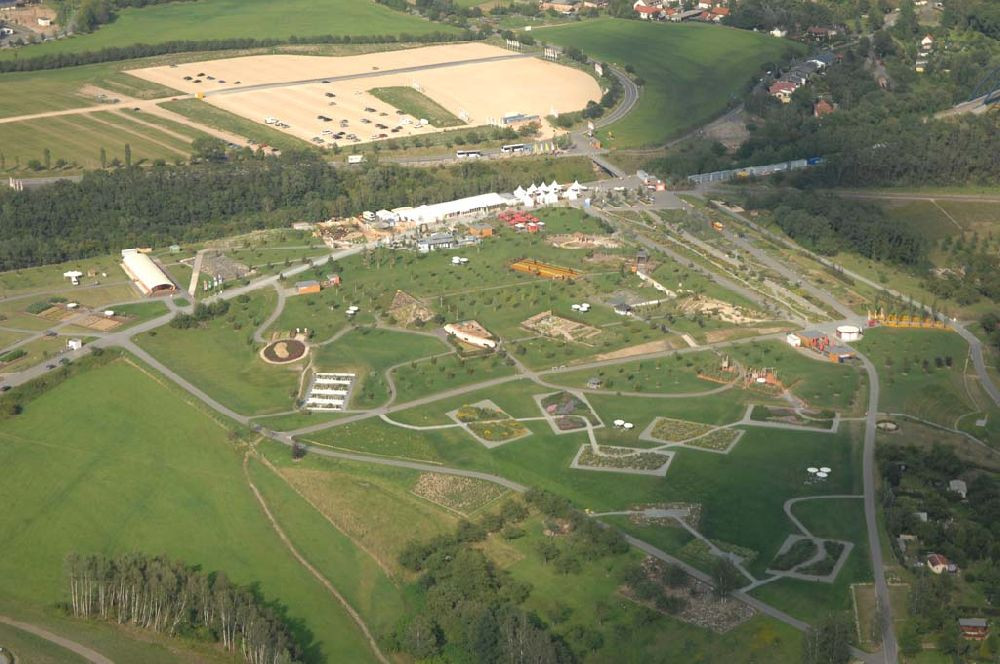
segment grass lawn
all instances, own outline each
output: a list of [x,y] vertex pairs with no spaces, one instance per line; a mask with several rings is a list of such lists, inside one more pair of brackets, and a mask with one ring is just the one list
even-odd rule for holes
[[442,341],[434,337],[378,328],[355,328],[330,345],[314,348],[314,366],[317,371],[355,371],[358,375],[352,398],[352,404],[356,407],[374,407],[385,403],[389,396],[389,387],[385,378],[385,371],[394,365],[445,352],[450,349]]
[[455,355],[423,361],[401,366],[392,372],[397,392],[396,402],[403,403],[425,396],[498,377],[512,375],[515,371],[496,355],[463,359]]
[[[86,106],[97,105],[96,93],[84,92],[84,87],[90,85],[105,91],[143,99],[166,97],[178,93],[173,89],[120,72],[121,63],[106,63],[41,71],[8,73],[0,76],[5,93],[0,99],[0,117],[7,117]],[[15,49],[5,49],[0,57],[7,57]],[[109,104],[108,109],[116,108]]]
[[541,520],[536,517],[525,522],[526,537],[500,543],[514,552],[504,556],[512,561],[503,567],[516,579],[530,583],[533,590],[525,605],[551,623],[552,630],[567,639],[575,649],[582,645],[574,641],[575,627],[599,630],[605,640],[603,646],[584,661],[606,663],[618,662],[677,661],[706,663],[719,661],[745,663],[764,661],[779,662],[792,661],[798,653],[800,637],[795,630],[769,618],[757,617],[720,637],[710,630],[694,626],[670,617],[651,613],[618,593],[624,569],[644,557],[636,551],[592,561],[584,561],[579,574],[561,575],[544,563],[536,548],[547,539],[542,533]]
[[[858,499],[804,501],[794,505],[793,512],[812,533],[819,537],[853,542],[855,546],[833,584],[816,583],[791,579],[784,579],[767,584],[754,591],[753,595],[786,611],[796,617],[812,623],[830,613],[851,610],[850,584],[870,582],[871,572],[862,499]],[[799,532],[789,527],[789,534]]]
[[[878,328],[866,333],[858,348],[870,358],[879,373],[881,390],[879,408],[885,412],[902,412],[952,427],[960,415],[978,410],[969,399],[964,383],[963,373],[968,346],[960,336],[951,331]],[[938,359],[942,361],[942,366],[937,366]]]
[[768,367],[775,369],[779,380],[797,396],[806,401],[811,407],[835,409],[844,414],[866,407],[866,393],[863,389],[864,377],[859,367],[826,361],[818,356],[814,358],[793,349],[779,341],[755,341],[726,349],[732,358],[747,367],[761,368]]
[[[240,452],[227,441],[227,431],[171,387],[165,385],[121,359],[69,379],[25,405],[24,414],[5,421],[0,439],[0,463],[6,471],[0,497],[7,507],[0,515],[0,530],[6,533],[4,557],[0,558],[0,589],[5,613],[17,617],[20,607],[32,612],[67,599],[63,563],[68,552],[112,554],[131,551],[168,555],[210,570],[221,570],[238,583],[258,583],[262,594],[287,606],[290,618],[301,622],[300,633],[312,639],[309,661],[370,661],[370,650],[348,616],[295,560],[267,524],[242,475]],[[134,655],[121,657],[121,661],[146,661]]]
[[[190,150],[189,142],[182,141],[157,129],[132,122],[119,114],[108,112],[98,112],[93,114],[60,116],[0,124],[0,143],[4,157],[4,164],[0,171],[15,174],[47,175],[62,173],[76,173],[84,169],[101,168],[100,151],[104,147],[108,166],[115,160],[124,163],[126,145],[130,146],[133,164],[140,164],[158,159],[172,162],[177,159],[187,160]],[[44,149],[50,150],[50,168],[45,169]],[[41,170],[30,169],[28,165],[33,159],[41,163]],[[55,163],[61,159],[67,163],[60,168]]]
[[327,519],[370,554],[397,580],[409,574],[399,566],[398,557],[405,544],[412,539],[425,539],[448,532],[455,526],[456,518],[453,514],[415,495],[410,491],[421,473],[413,470],[335,460],[310,454],[299,462],[293,462],[286,447],[266,442],[260,449],[276,467],[286,482],[307,498]]
[[369,90],[370,94],[399,110],[417,119],[426,119],[432,125],[439,128],[459,126],[464,125],[464,122],[432,99],[412,87],[398,86],[391,87],[380,87]]
[[[534,435],[488,451],[459,430],[410,431],[373,419],[313,434],[308,439],[342,448],[378,454],[433,461],[495,473],[531,486],[546,488],[571,498],[578,507],[604,511],[622,510],[634,504],[681,500],[704,504],[701,529],[707,536],[750,548],[760,553],[753,569],[761,572],[792,528],[781,508],[785,500],[791,497],[829,493],[855,493],[860,491],[860,477],[855,471],[858,452],[855,431],[849,428],[839,434],[818,436],[791,431],[750,429],[727,456],[686,449],[678,450],[665,478],[570,470],[569,463],[587,438],[585,434],[554,435],[545,422],[525,422]],[[655,414],[709,422],[728,421],[736,418],[742,407],[724,394],[696,399],[659,400],[621,397],[588,397],[598,414],[606,421],[612,415],[633,421],[639,431]],[[488,390],[435,404],[435,409],[447,410],[488,397],[514,417],[538,415],[539,410],[522,408],[523,399],[549,390],[518,381],[499,390]],[[823,487],[804,484],[806,466],[827,465],[839,469]],[[401,421],[414,421],[418,414],[400,413],[392,416]],[[599,429],[601,437],[616,435]]]
[[138,9],[120,9],[116,21],[102,26],[93,33],[15,50],[6,50],[1,58],[27,58],[58,53],[68,53],[174,40],[206,41],[232,38],[285,39],[291,36],[346,35],[358,36],[411,34],[416,35],[437,32],[455,32],[454,28],[438,23],[434,23],[373,3],[361,3],[348,0],[335,0],[318,5],[310,0],[287,0],[281,3],[274,3],[263,0],[205,0],[201,2],[156,5]]
[[198,99],[181,99],[158,104],[164,108],[184,116],[196,122],[245,137],[263,146],[270,146],[282,151],[316,149],[313,145],[291,135],[247,119]]
[[72,652],[32,634],[5,624],[0,624],[0,640],[5,650],[14,653],[20,660],[29,661],[36,664],[82,664],[88,661]]
[[694,23],[670,24],[618,19],[601,19],[544,29],[543,39],[563,46],[576,46],[595,59],[634,66],[636,72],[645,82],[638,105],[628,116],[600,133],[608,146],[617,148],[659,144],[689,128],[702,124],[721,112],[732,99],[742,94],[750,79],[758,73],[763,64],[781,59],[787,53],[802,49],[790,42],[747,31]]
[[720,360],[713,351],[680,355],[652,360],[626,362],[616,365],[597,369],[545,375],[546,381],[573,387],[586,387],[590,378],[598,378],[602,383],[602,388],[611,391],[636,391],[658,393],[677,393],[706,391],[720,386],[722,384],[700,378],[697,373],[697,369],[718,370]]
[[99,256],[64,263],[0,272],[0,297],[7,297],[44,289],[48,291],[62,287],[72,288],[66,278],[61,275],[67,270],[79,270],[86,274],[91,271],[99,275],[103,273],[108,274],[110,278],[94,277],[80,277],[81,286],[91,286],[110,282],[127,283],[127,279],[119,266],[120,256]]
[[258,461],[253,461],[249,467],[250,477],[263,495],[272,513],[295,546],[337,589],[358,612],[376,635],[384,637],[394,626],[405,611],[401,593],[373,557],[357,546],[345,532],[330,523],[323,512],[315,508],[294,490],[295,484],[286,483],[287,476],[278,475]]
[[182,329],[165,326],[136,337],[136,342],[162,362],[224,404],[242,414],[265,414],[287,411],[293,407],[299,384],[298,378],[302,363],[287,365],[268,365],[258,355],[259,348],[252,343],[253,331],[267,316],[277,301],[273,290],[255,293],[245,304],[232,300],[228,315],[204,323],[198,328]]

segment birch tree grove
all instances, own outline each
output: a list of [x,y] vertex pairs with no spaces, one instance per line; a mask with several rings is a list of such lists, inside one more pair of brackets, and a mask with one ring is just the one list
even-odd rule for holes
[[81,556],[72,553],[67,559],[70,598],[69,607],[75,617],[98,619],[136,626],[169,635],[208,634],[228,651],[241,653],[247,663],[254,664],[290,664],[298,659],[302,650],[279,611],[264,602],[251,588],[234,585],[223,573],[206,573],[178,561],[132,553],[111,558],[99,555]]

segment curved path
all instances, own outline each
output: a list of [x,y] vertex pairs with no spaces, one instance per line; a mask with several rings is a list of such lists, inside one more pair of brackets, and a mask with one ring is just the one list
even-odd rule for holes
[[845,499],[863,499],[864,495],[819,495],[815,496],[804,496],[790,499],[786,501],[783,506],[784,511],[795,527],[799,529],[802,534],[809,538],[816,539],[815,535],[810,532],[793,513],[792,508],[796,503],[814,500]]
[[286,301],[286,291],[282,286],[280,282],[273,282],[273,286],[277,294],[278,300],[274,309],[265,321],[254,331],[253,338],[258,343],[266,343],[264,336],[265,331],[282,315]]
[[94,664],[114,664],[112,660],[102,654],[74,641],[68,639],[36,625],[15,620],[6,616],[0,615],[0,622],[48,641],[74,653]]
[[280,526],[270,510],[263,496],[250,477],[248,465],[249,455],[244,455],[243,468],[245,478],[260,507],[275,533],[297,561],[338,601],[356,624],[365,637],[373,653],[382,664],[389,664],[389,661],[381,650],[365,622],[354,608],[323,574],[307,561],[294,545]]

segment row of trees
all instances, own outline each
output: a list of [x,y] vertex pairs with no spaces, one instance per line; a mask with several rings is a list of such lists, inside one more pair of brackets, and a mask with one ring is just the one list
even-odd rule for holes
[[181,313],[175,316],[170,322],[170,326],[179,329],[189,329],[197,326],[214,318],[224,316],[229,310],[230,305],[229,301],[221,299],[209,304],[201,303],[197,304],[192,314],[187,314]]
[[433,32],[419,35],[404,33],[396,35],[339,35],[291,36],[286,39],[237,38],[206,40],[178,40],[147,44],[140,43],[119,47],[108,47],[93,51],[63,52],[0,61],[0,74],[13,72],[45,70],[179,53],[205,51],[256,49],[292,44],[407,43],[426,43],[473,40],[483,38],[479,33],[467,32]]
[[87,173],[79,183],[64,181],[33,191],[0,190],[0,262],[7,270],[100,255],[128,246],[158,246],[179,242],[192,242],[288,224],[303,219],[316,221],[354,214],[364,210],[433,203],[491,191],[508,191],[525,182],[553,177],[551,167],[544,162],[503,163],[471,162],[445,168],[419,169],[379,164],[356,170],[336,169],[316,154],[287,152],[277,158],[241,153],[225,163],[206,162],[181,167],[161,164],[145,169],[137,167]]
[[100,555],[81,556],[72,554],[66,559],[69,573],[70,610],[75,617],[98,619],[131,625],[169,635],[186,635],[212,639],[231,652],[239,652],[249,664],[289,664],[299,658],[302,652],[280,609],[266,602],[253,589],[235,585],[222,573],[206,573],[180,562],[141,554],[126,554],[112,558]]

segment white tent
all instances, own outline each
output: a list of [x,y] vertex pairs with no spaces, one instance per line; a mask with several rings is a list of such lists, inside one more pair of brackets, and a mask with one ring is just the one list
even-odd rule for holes
[[521,199],[525,197],[527,193],[525,189],[519,185],[514,191],[513,194],[516,198]]
[[553,180],[551,184],[549,186],[550,190],[554,191],[558,191],[561,190],[561,187],[556,180]]

